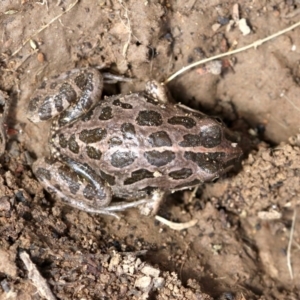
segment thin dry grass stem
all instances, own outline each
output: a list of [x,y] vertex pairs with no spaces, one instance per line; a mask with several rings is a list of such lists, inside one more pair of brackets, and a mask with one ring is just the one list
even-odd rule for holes
[[127,29],[129,34],[128,37],[127,42],[124,44],[122,52],[123,57],[126,58],[126,56],[128,49],[130,43],[133,36],[137,41],[138,39],[133,33],[131,28],[131,24],[130,19],[128,15],[128,9],[124,4],[122,0],[119,0],[120,5],[122,6],[125,12],[124,15],[127,21],[128,25],[122,20],[121,16],[120,15],[120,19],[123,24]]
[[208,62],[213,60],[218,59],[234,54],[239,53],[252,48],[256,48],[264,43],[281,35],[294,29],[299,26],[300,26],[300,21],[293,25],[263,39],[258,40],[253,43],[250,44],[240,48],[223,53],[218,55],[201,60],[187,66],[176,72],[167,79],[164,83],[165,84],[166,84],[171,81],[178,76],[187,71],[197,66]]
[[47,28],[58,19],[64,15],[65,14],[69,12],[79,1],[80,0],[76,0],[68,6],[68,7],[65,11],[58,15],[49,22],[41,27],[34,33],[24,41],[23,42],[21,46],[16,50],[14,51],[10,57],[11,58],[17,54],[32,38]]
[[287,251],[287,265],[291,279],[292,280],[294,279],[292,266],[291,263],[291,248],[293,241],[293,237],[295,226],[296,219],[297,213],[296,209],[295,208],[293,215],[292,224],[290,234],[288,246]]
[[296,105],[295,104],[293,101],[284,94],[281,96],[284,97],[289,103],[292,107],[295,107],[293,108],[300,112],[300,108]]
[[270,115],[270,119],[274,120],[274,122],[275,122],[279,125],[286,130],[288,129],[288,126],[287,126],[275,118],[274,116]]

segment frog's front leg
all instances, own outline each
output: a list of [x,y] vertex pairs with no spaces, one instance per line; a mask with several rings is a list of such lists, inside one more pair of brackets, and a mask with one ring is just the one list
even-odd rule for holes
[[157,213],[160,207],[166,196],[167,192],[159,189],[157,189],[152,192],[150,197],[146,198],[145,197],[146,201],[144,205],[139,206],[140,213],[147,216],[152,215],[150,216],[155,216]]
[[92,213],[109,215],[119,218],[114,212],[124,210],[131,207],[135,207],[145,203],[147,200],[143,200],[131,202],[119,202],[114,205],[110,205],[112,197],[111,189],[107,183],[95,172],[87,166],[66,158],[65,163],[55,160],[54,159],[42,159],[38,159],[32,166],[33,171],[45,189],[57,198],[66,203],[74,207],[87,212]]
[[174,102],[170,93],[166,86],[161,84],[157,81],[156,80],[152,80],[147,82],[146,81],[145,89],[145,93],[150,97],[158,101],[163,104],[165,104],[169,102]]

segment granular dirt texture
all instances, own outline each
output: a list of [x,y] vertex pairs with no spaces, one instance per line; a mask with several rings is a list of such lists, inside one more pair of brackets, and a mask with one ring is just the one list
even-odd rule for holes
[[269,218],[279,218],[283,209],[298,206],[300,200],[298,196],[300,192],[300,136],[299,134],[289,139],[289,143],[282,143],[276,147],[270,149],[265,143],[260,146],[258,152],[250,153],[247,159],[244,160],[241,172],[229,180],[227,180],[210,187],[216,191],[222,191],[220,197],[216,199],[218,204],[225,207],[230,211],[246,216],[250,214],[259,215],[263,218],[269,216]]
[[300,299],[299,218],[299,148],[300,73],[299,62],[300,47],[299,27],[257,47],[190,70],[168,83],[167,87],[175,101],[222,119],[238,138],[244,153],[240,167],[225,175],[216,182],[200,186],[195,194],[189,190],[169,195],[157,214],[178,224],[196,219],[196,225],[185,230],[175,231],[151,217],[142,216],[137,209],[130,209],[119,214],[120,219],[90,214],[65,206],[45,192],[31,171],[32,160],[49,154],[48,142],[50,122],[35,125],[27,120],[26,108],[34,91],[44,80],[75,68],[93,67],[132,79],[104,87],[103,97],[121,93],[126,94],[143,90],[146,82],[153,79],[163,82],[172,74],[188,64],[250,44],[277,32],[297,22],[299,18],[300,1],[219,1],[167,1],[103,0],[61,1],[3,0],[0,6],[0,121],[5,123],[0,133],[7,135],[6,152],[1,156],[0,181],[0,299],[42,299],[19,253],[26,252],[57,299],[190,299],[248,300]]

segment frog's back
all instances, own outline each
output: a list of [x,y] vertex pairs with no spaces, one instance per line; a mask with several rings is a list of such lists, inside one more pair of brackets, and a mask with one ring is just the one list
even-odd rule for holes
[[112,187],[116,186],[115,193],[124,196],[129,195],[132,189],[141,190],[149,187],[176,190],[218,177],[237,156],[238,148],[230,141],[225,138],[225,127],[214,119],[198,112],[182,106],[173,104],[163,104],[148,97],[141,93],[137,93],[129,95],[109,97],[102,101],[92,110],[74,124],[64,127],[53,136],[52,143],[57,151],[62,155],[87,164],[102,174]]

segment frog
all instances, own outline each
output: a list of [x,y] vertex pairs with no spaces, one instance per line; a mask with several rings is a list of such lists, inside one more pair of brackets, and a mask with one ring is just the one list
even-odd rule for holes
[[134,207],[142,207],[150,214],[156,213],[162,201],[168,193],[192,188],[206,182],[213,181],[232,168],[240,159],[242,152],[240,147],[222,121],[179,103],[172,101],[166,87],[154,80],[148,81],[143,91],[138,92],[101,97],[105,80],[101,72],[95,68],[87,67],[72,70],[44,81],[31,96],[27,111],[27,118],[34,123],[51,121],[49,140],[50,156],[38,158],[32,165],[33,172],[45,190],[56,198],[69,205],[89,213],[110,215],[118,218],[118,212]]

